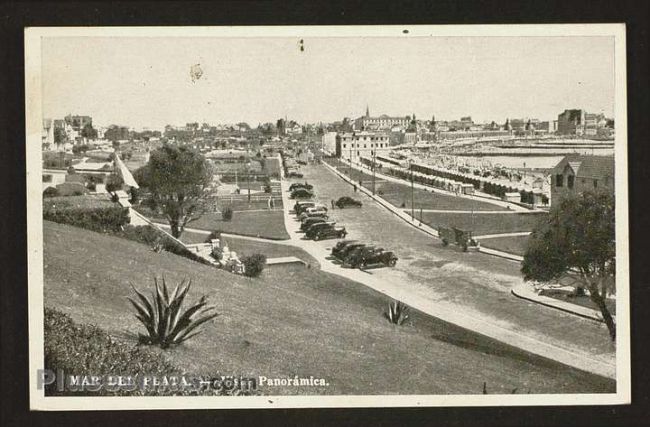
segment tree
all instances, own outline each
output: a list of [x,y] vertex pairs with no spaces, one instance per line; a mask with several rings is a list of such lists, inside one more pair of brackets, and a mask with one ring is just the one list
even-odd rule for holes
[[54,142],[57,146],[58,145],[64,144],[67,140],[67,135],[63,128],[56,127],[54,130]]
[[106,181],[106,187],[105,187],[108,192],[112,192],[116,191],[121,190],[124,183],[123,179],[118,175],[116,174],[112,174],[110,175],[109,175]]
[[83,128],[81,132],[81,136],[87,139],[91,139],[92,140],[96,139],[98,134],[96,129],[93,128],[92,124],[88,123],[83,127]]
[[136,174],[140,179],[139,184],[148,188],[151,194],[153,205],[162,210],[170,225],[173,237],[179,238],[188,223],[198,218],[203,213],[205,206],[205,192],[212,179],[212,171],[209,163],[200,153],[188,147],[164,144],[162,147],[152,152],[148,164]]
[[606,305],[606,294],[615,292],[615,216],[614,197],[606,193],[588,193],[565,199],[551,209],[548,220],[539,226],[531,235],[522,265],[522,272],[526,280],[536,280],[542,282],[556,280],[567,274],[575,276],[582,287],[589,291],[590,297],[600,310],[613,341],[616,336],[616,326],[613,318]]

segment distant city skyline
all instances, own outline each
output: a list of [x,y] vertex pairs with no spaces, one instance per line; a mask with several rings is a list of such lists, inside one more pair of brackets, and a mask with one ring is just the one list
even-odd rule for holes
[[404,38],[374,37],[304,38],[301,51],[300,39],[284,37],[269,38],[75,37],[44,38],[42,46],[43,86],[43,113],[45,118],[62,118],[69,114],[91,115],[96,126],[120,125],[137,128],[163,129],[166,124],[183,125],[189,122],[206,122],[212,124],[246,122],[252,126],[286,117],[301,123],[331,122],[363,116],[369,105],[371,117],[386,114],[393,116],[415,115],[420,119],[454,120],[469,115],[476,122],[504,122],[508,118],[536,118],[542,120],[556,120],[559,113],[574,108],[614,117],[614,37],[568,37],[430,37]]

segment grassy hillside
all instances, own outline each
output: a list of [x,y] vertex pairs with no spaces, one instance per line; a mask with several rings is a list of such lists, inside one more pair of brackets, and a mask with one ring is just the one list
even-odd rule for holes
[[267,268],[259,280],[240,277],[167,253],[156,254],[145,245],[60,224],[44,222],[45,305],[68,313],[76,321],[96,324],[121,341],[134,344],[140,327],[125,299],[131,294],[129,282],[143,290],[150,290],[153,275],[164,275],[170,283],[189,277],[194,282],[188,300],[195,301],[204,293],[218,308],[219,316],[199,335],[180,347],[167,351],[170,361],[178,367],[197,374],[217,371],[225,375],[245,375],[275,377],[312,376],[326,378],[330,387],[287,387],[261,390],[267,394],[419,394],[480,393],[485,380],[491,393],[509,393],[514,389],[536,393],[563,392],[613,392],[614,382],[529,355],[415,312],[403,327],[395,327],[381,316],[387,302],[385,297],[359,284],[309,268],[294,266]]

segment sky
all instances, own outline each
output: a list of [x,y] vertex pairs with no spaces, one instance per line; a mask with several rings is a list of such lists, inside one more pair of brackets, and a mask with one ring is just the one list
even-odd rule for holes
[[[227,123],[247,122],[253,126],[285,117],[304,123],[329,122],[362,116],[369,105],[371,115],[414,115],[422,119],[451,120],[470,115],[476,122],[505,122],[506,118],[557,119],[557,115],[567,108],[580,108],[614,117],[614,37],[436,37],[304,37],[301,51],[299,38],[165,37],[45,37],[42,44],[43,110],[45,118],[61,118],[68,114],[91,115],[96,126],[121,125],[137,128],[163,129],[166,124],[183,125],[188,122]],[[195,64],[200,64],[203,75],[193,82],[190,71]]]

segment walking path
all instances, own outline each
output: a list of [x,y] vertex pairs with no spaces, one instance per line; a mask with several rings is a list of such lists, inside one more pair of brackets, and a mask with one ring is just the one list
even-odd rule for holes
[[421,211],[427,213],[451,213],[474,214],[474,215],[481,214],[538,214],[539,211],[528,210],[524,211],[506,210],[491,211],[473,210],[452,210],[432,209],[428,209],[420,208],[415,211]]
[[577,315],[582,317],[600,321],[603,321],[600,311],[579,305],[563,301],[538,294],[531,286],[524,283],[514,287],[511,291],[512,294],[520,298],[538,303],[539,304]]
[[[277,240],[265,238],[257,237],[221,232],[221,236],[229,238],[233,238],[246,240],[267,243],[273,243],[277,244],[290,245],[289,241],[285,240]],[[189,228],[185,227],[184,231],[205,235],[210,235],[211,231],[201,229]],[[167,229],[171,227],[167,224],[152,222],[151,224]]]
[[[303,239],[299,233],[299,224],[290,214],[291,203],[288,197],[288,183],[283,181],[283,197],[285,216],[285,226],[291,237],[290,243],[303,249],[319,261],[322,270],[363,284],[392,298],[434,317],[497,340],[504,343],[575,368],[610,378],[616,378],[615,360],[611,355],[595,356],[577,347],[567,347],[544,335],[542,330],[532,334],[523,334],[515,323],[510,329],[494,322],[472,309],[460,309],[454,302],[433,298],[429,289],[420,289],[415,285],[406,287],[399,281],[380,278],[383,273],[353,269],[344,269],[339,265],[331,262],[329,250],[319,242]],[[359,186],[359,188],[379,203],[410,224],[429,234],[438,235],[429,227],[416,224],[407,214],[405,219],[398,208],[391,209],[392,205]],[[326,166],[346,181],[351,182],[330,166]],[[386,272],[387,277],[390,278],[390,273]]]
[[502,233],[492,234],[478,235],[474,236],[475,238],[480,239],[485,239],[503,237],[510,237],[527,236],[531,234],[530,230],[527,232],[518,232]]

